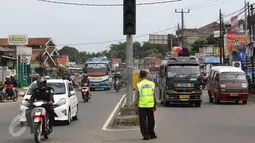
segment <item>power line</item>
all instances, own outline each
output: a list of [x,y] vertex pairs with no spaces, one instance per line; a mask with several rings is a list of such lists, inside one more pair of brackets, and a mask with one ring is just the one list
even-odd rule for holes
[[[124,39],[112,40],[97,42],[86,43],[74,44],[57,44],[57,46],[64,46],[69,45],[70,46],[85,45],[91,45],[102,44],[106,43],[117,42],[127,40],[123,38]],[[140,36],[136,36],[133,38],[138,38],[142,37],[147,36],[150,34],[155,34],[163,32],[174,29],[175,28],[177,27],[172,27],[170,28],[164,29],[162,30],[147,34],[139,35]]]
[[[104,7],[116,7],[123,6],[123,4],[94,4],[82,3],[66,2],[59,1],[49,0],[37,0],[39,1],[49,3],[59,4],[68,5],[84,6]],[[148,5],[164,4],[169,3],[183,1],[181,0],[168,0],[164,1],[150,2],[140,3],[136,4],[137,6]]]

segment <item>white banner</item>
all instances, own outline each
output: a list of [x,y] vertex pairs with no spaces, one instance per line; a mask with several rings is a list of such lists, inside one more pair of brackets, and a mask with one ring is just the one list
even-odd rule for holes
[[86,67],[91,68],[105,68],[106,66],[106,64],[88,64],[88,66]]

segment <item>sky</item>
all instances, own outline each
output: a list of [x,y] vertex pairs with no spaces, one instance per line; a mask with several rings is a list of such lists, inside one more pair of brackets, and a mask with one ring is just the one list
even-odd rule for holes
[[[13,34],[24,34],[29,36],[27,37],[51,37],[59,50],[65,45],[68,45],[74,47],[81,51],[96,52],[105,50],[109,50],[109,46],[112,44],[125,41],[125,37],[123,34],[123,11],[122,7],[94,7],[82,6],[66,5],[47,3],[35,0],[0,0],[0,37],[5,38]],[[181,2],[177,2],[155,5],[137,6],[136,33],[133,40],[141,42],[148,41],[149,36],[145,34],[149,34],[169,28],[169,30],[156,34],[170,34],[175,32],[178,23],[181,23],[181,17],[180,13],[175,13],[175,9],[180,10],[183,8],[186,12],[190,8],[190,13],[185,14],[184,19],[186,28],[197,28],[218,20],[220,8],[223,14],[228,14],[241,9],[244,5],[244,0],[182,0]],[[55,1],[94,4],[122,4],[124,0],[52,0]],[[137,0],[137,3],[164,1],[166,0]],[[255,0],[246,0],[254,4]],[[223,20],[228,21],[231,17]]]

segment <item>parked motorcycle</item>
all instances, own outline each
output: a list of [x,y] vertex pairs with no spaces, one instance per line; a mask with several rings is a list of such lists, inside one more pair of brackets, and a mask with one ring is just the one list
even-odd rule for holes
[[83,84],[81,91],[83,100],[85,101],[83,102],[88,102],[91,98],[90,88],[89,88],[88,84]]
[[49,116],[47,113],[45,108],[43,108],[43,105],[49,104],[47,102],[43,101],[37,101],[33,103],[28,99],[25,99],[25,101],[27,101],[32,109],[32,110],[31,114],[26,114],[28,125],[30,125],[32,135],[33,133],[34,135],[34,139],[36,143],[40,143],[41,141],[41,136],[44,136],[45,139],[48,139],[48,137],[51,132],[50,133],[49,122]]
[[6,91],[7,87],[0,87],[0,102],[2,103],[6,100],[13,100],[15,103],[18,99],[18,90],[14,88],[14,89],[9,88],[11,89],[8,90],[13,91],[11,96],[6,93]]
[[121,84],[119,80],[115,80],[117,81],[114,81],[114,90],[115,88],[116,92],[120,92],[118,91],[120,90],[122,85]]

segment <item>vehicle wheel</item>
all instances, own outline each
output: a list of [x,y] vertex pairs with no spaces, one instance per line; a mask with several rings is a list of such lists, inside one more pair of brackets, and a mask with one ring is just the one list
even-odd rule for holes
[[235,101],[235,104],[238,104],[239,102],[240,101]]
[[44,139],[49,139],[48,135],[46,133],[44,136]]
[[209,97],[209,102],[212,103],[213,103],[213,99],[210,95]]
[[1,96],[1,103],[4,103],[5,99],[3,93]]
[[66,125],[70,125],[71,123],[71,110],[69,108],[68,115],[68,120],[66,120]]
[[162,96],[162,92],[163,91],[159,90],[159,100],[161,100]]
[[34,126],[34,132],[35,130],[34,134],[34,138],[36,143],[40,143],[41,141],[41,123],[35,123]]
[[195,102],[195,107],[201,107],[201,102]]
[[22,127],[26,124],[24,122],[20,122],[21,127]]
[[73,118],[73,120],[78,120],[78,117],[79,109],[77,104],[77,109],[76,114]]
[[214,102],[215,104],[219,104],[220,103],[220,99],[219,101],[216,94],[214,97]]
[[247,101],[242,101],[242,103],[243,105],[247,104]]
[[167,106],[169,102],[165,101],[161,101],[161,104],[166,107]]

